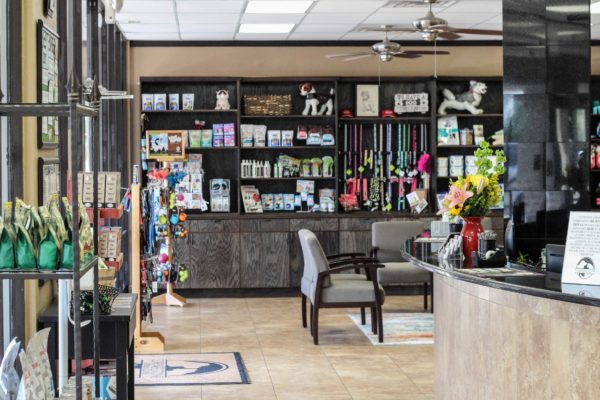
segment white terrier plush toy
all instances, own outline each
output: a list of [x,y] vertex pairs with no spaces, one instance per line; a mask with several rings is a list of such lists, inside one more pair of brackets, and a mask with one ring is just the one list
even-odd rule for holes
[[[307,82],[300,85],[300,94],[306,98],[305,102],[306,104],[304,111],[301,113],[304,115],[326,115],[333,115],[333,102],[335,91],[332,87],[328,96],[319,96],[316,90],[312,84]],[[321,109],[318,108],[321,103]]]
[[216,92],[216,96],[217,100],[215,110],[230,110],[229,96],[229,92],[226,90],[219,90]]
[[440,105],[438,109],[438,114],[442,115],[446,115],[446,109],[452,109],[461,111],[466,110],[475,115],[482,114],[484,110],[477,108],[480,104],[484,95],[487,93],[487,86],[485,83],[472,80],[470,83],[469,91],[456,96],[448,89],[443,89],[443,94],[445,98]]

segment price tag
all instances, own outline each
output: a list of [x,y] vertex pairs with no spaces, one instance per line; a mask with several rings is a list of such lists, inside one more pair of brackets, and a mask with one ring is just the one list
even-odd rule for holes
[[158,289],[158,282],[154,281],[152,283],[152,291],[153,293],[157,293]]

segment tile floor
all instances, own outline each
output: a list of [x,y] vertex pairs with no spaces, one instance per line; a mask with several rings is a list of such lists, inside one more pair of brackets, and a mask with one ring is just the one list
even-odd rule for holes
[[[136,387],[136,398],[146,400],[162,399],[185,400],[241,400],[246,399],[269,400],[377,400],[381,399],[400,400],[418,400],[433,399],[433,346],[372,346],[346,314],[353,310],[338,309],[322,310],[320,321],[320,346],[314,346],[309,331],[301,327],[300,312],[300,298],[222,298],[218,299],[194,299],[183,309],[158,306],[154,308],[154,324],[146,324],[144,330],[159,330],[166,338],[167,352],[212,352],[237,351],[241,353],[252,383],[248,385],[214,385],[183,387]],[[421,311],[422,296],[387,296],[383,312]]]

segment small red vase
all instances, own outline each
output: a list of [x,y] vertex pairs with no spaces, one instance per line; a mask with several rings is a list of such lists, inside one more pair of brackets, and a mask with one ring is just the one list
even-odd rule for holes
[[464,222],[461,234],[463,242],[463,253],[465,257],[463,268],[473,268],[472,256],[471,255],[473,251],[478,252],[478,234],[484,232],[484,230],[481,223],[482,217],[463,217]]

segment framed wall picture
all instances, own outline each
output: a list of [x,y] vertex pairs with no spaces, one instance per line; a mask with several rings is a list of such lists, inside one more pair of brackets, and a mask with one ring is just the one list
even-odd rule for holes
[[374,117],[379,116],[379,85],[363,84],[356,84],[356,117]]
[[186,131],[182,130],[156,130],[152,131],[146,131],[146,150],[147,158],[162,161],[168,161],[181,160],[185,159],[186,137]]
[[60,183],[61,179],[60,162],[58,158],[50,158],[38,157],[38,206],[44,206],[48,205],[49,201],[54,194],[58,194],[60,197]]
[[[37,21],[37,88],[38,102],[47,104],[58,103],[59,87],[59,37],[57,33],[53,31],[40,20]],[[52,148],[57,147],[59,139],[58,122],[58,117],[53,116],[51,117],[38,117],[38,148]]]
[[44,13],[46,17],[51,17],[54,15],[56,8],[56,0],[43,0],[44,2]]

